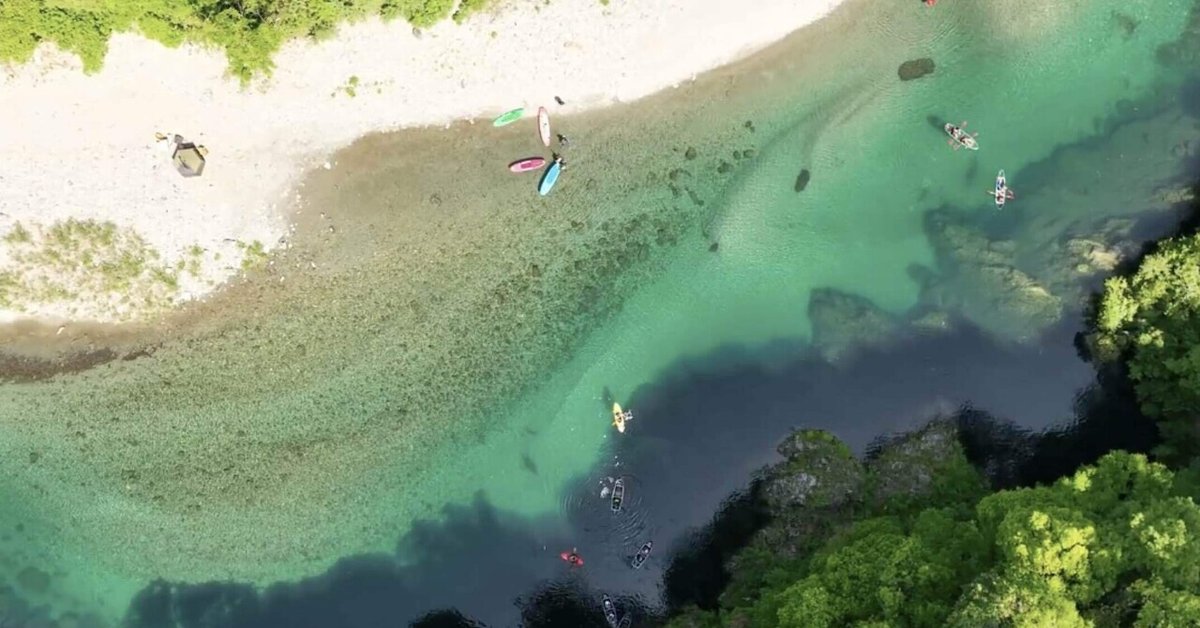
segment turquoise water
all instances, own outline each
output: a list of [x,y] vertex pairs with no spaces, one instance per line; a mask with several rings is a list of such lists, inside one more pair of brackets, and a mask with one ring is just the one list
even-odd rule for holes
[[[670,471],[672,451],[689,443],[688,417],[641,411],[638,400],[678,365],[733,346],[752,361],[796,351],[811,337],[810,294],[819,287],[859,295],[898,319],[931,313],[973,320],[1004,346],[1028,347],[1051,322],[1029,314],[1021,299],[1052,292],[1072,312],[1081,297],[1063,239],[1087,236],[1115,246],[1125,237],[1102,221],[1166,207],[1157,193],[1181,174],[1182,158],[1171,146],[1200,139],[1178,102],[1181,77],[1158,62],[1158,47],[1179,37],[1191,4],[1182,1],[1066,3],[1032,8],[1014,1],[938,6],[852,2],[814,29],[671,94],[558,122],[572,137],[569,169],[550,198],[530,200],[528,183],[491,167],[529,146],[529,130],[469,127],[368,138],[339,156],[336,172],[316,172],[307,183],[295,246],[267,272],[167,324],[153,339],[152,355],[50,380],[5,386],[0,486],[0,570],[33,602],[116,617],[151,579],[268,583],[321,574],[340,557],[379,551],[399,564],[421,565],[422,552],[396,544],[420,519],[434,526],[481,499],[527,535],[519,579],[547,578],[560,543],[594,543],[606,566],[645,536],[677,529],[696,513],[655,515],[631,501],[630,518],[579,530],[578,519],[603,503],[585,498],[602,475],[629,473],[645,484]],[[743,478],[771,452],[757,439],[691,487],[697,494]],[[950,151],[939,124],[966,119],[979,136],[979,153]],[[1019,198],[999,215],[985,193],[1004,167]],[[912,82],[898,81],[896,66],[919,56],[935,59],[935,74]],[[637,416],[623,437],[608,427],[608,407],[615,398]],[[650,470],[621,467],[627,448],[653,448],[660,466]],[[749,431],[755,416],[731,415],[729,423],[696,425],[708,439],[714,430]],[[941,209],[960,230],[931,233],[928,214]],[[803,193],[792,187],[802,167],[813,173]],[[988,283],[998,268],[1020,291]],[[795,424],[820,423],[820,417],[799,415]],[[461,559],[462,548],[450,548],[443,560]],[[42,588],[30,567],[49,576]]]

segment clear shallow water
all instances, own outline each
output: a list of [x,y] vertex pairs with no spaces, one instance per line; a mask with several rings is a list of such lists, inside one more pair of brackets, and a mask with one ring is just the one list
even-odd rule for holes
[[[311,604],[363,594],[362,617],[407,617],[447,604],[502,624],[514,611],[511,597],[563,573],[556,553],[575,544],[588,556],[587,571],[564,581],[637,594],[651,604],[672,538],[709,515],[723,496],[743,483],[790,425],[828,426],[857,444],[968,399],[1034,426],[1069,418],[1073,393],[1091,378],[1061,333],[1034,347],[1007,347],[965,330],[904,351],[884,351],[838,371],[807,358],[809,292],[830,287],[857,294],[898,315],[920,301],[912,265],[936,266],[923,215],[940,206],[963,211],[967,223],[1005,232],[1029,252],[1025,270],[1035,274],[1054,262],[1034,254],[1074,224],[1154,207],[1155,187],[1181,173],[1167,138],[1196,140],[1194,123],[1180,122],[1177,87],[1155,62],[1155,48],[1179,34],[1188,3],[1070,3],[1032,10],[1002,1],[983,8],[850,6],[813,32],[680,90],[636,105],[559,122],[573,138],[568,175],[550,198],[530,201],[529,184],[494,167],[532,146],[529,129],[460,128],[366,139],[308,182],[295,247],[264,276],[166,329],[153,356],[41,383],[6,387],[4,518],[3,568],[14,577],[32,565],[51,575],[47,590],[29,597],[63,608],[98,608],[114,616],[152,578],[270,582],[321,574],[339,557],[379,552],[298,588],[280,587],[275,619]],[[978,155],[950,152],[935,120],[966,118],[981,135]],[[1021,200],[998,218],[984,194],[997,167],[1006,168]],[[629,512],[613,517],[598,496],[600,478],[630,476]],[[899,62],[924,55],[939,64],[933,76],[905,84],[895,78]],[[610,399],[632,405],[638,417],[620,442],[607,426]],[[631,576],[623,561],[647,537],[660,541],[650,566]],[[1122,101],[1157,112],[1135,126]],[[800,167],[814,174],[803,194],[792,189]]]

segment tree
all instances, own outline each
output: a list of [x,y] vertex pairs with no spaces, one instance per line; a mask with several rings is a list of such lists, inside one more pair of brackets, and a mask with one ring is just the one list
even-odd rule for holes
[[1114,277],[1107,281],[1096,319],[1096,345],[1102,357],[1125,356],[1143,412],[1160,419],[1167,453],[1181,458],[1188,457],[1200,450],[1196,441],[1196,421],[1200,410],[1200,235],[1163,241],[1157,252],[1147,256],[1131,277]]

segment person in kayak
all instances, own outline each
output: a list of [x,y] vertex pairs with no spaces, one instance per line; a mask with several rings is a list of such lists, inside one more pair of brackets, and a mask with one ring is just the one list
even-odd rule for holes
[[582,558],[578,553],[576,548],[572,548],[571,552],[563,552],[560,557],[574,567],[582,566],[584,562]]

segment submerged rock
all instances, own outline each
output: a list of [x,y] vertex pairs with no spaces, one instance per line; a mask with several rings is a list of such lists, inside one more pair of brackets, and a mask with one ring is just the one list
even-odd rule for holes
[[39,594],[45,593],[49,589],[50,579],[49,574],[35,567],[30,566],[25,568],[19,572],[16,579],[21,588],[29,592]]
[[807,169],[802,169],[799,173],[794,184],[794,191],[798,193],[803,191],[809,183],[811,176],[811,172]]
[[1002,337],[1019,341],[1029,341],[1061,318],[1064,306],[1063,300],[1035,278],[1016,266],[1016,244],[1011,241],[993,241],[976,228],[963,224],[963,218],[950,212],[938,211],[927,214],[926,227],[927,234],[937,253],[939,271],[929,274],[922,289],[922,300],[933,309],[954,309],[983,328]]
[[837,362],[852,355],[856,351],[867,347],[880,346],[895,338],[898,328],[898,322],[894,316],[878,307],[867,298],[830,289],[816,289],[811,294],[808,306],[808,313],[813,329],[812,344],[828,362]]
[[695,148],[689,146],[686,150],[684,156],[686,160],[694,160],[698,154]]
[[719,242],[712,242],[709,247],[708,250],[713,253],[718,252],[719,248]]
[[935,68],[935,62],[930,58],[921,58],[907,61],[899,65],[898,74],[901,81],[908,81],[923,77],[934,72]]

